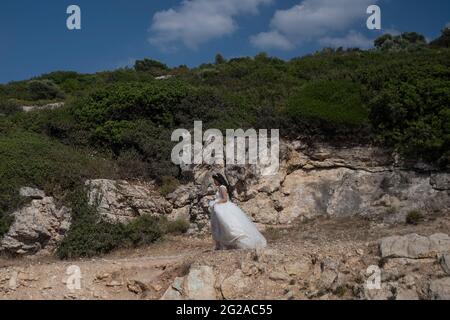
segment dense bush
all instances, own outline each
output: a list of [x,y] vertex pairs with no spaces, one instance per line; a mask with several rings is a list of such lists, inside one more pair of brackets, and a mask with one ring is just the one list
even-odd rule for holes
[[142,60],[138,60],[135,62],[134,69],[139,72],[147,72],[155,76],[161,75],[169,69],[165,64],[161,63],[161,62],[146,58],[146,59]]
[[0,116],[6,116],[14,114],[20,111],[20,109],[17,105],[17,104],[10,100],[0,100]]
[[173,124],[173,116],[171,112],[171,107],[179,103],[189,93],[187,85],[175,81],[171,82],[165,81],[146,84],[132,83],[134,84],[122,84],[104,87],[96,91],[87,97],[77,102],[75,106],[75,113],[77,120],[82,122],[82,124],[88,127],[104,123],[108,121],[119,121],[134,120],[142,118],[148,119],[154,121],[159,124],[167,126]]
[[60,88],[53,82],[49,80],[33,80],[28,83],[28,99],[33,101],[36,100],[45,100],[62,99],[64,98],[64,94]]
[[145,215],[137,218],[128,224],[124,224],[120,223],[114,224],[101,219],[95,208],[88,204],[85,190],[81,188],[74,196],[72,202],[72,225],[68,234],[58,246],[57,251],[57,255],[63,259],[70,259],[82,257],[90,257],[111,252],[112,250],[120,248],[137,247],[150,244],[162,239],[165,234],[172,233],[183,233],[187,231],[188,225],[182,221],[176,221],[170,222],[164,218],[156,217]]
[[355,83],[347,81],[317,81],[308,83],[302,87],[288,100],[287,107],[288,113],[295,119],[309,119],[326,121],[330,123],[354,125],[358,125],[365,124],[368,119],[368,112],[361,98],[361,89],[359,85]]

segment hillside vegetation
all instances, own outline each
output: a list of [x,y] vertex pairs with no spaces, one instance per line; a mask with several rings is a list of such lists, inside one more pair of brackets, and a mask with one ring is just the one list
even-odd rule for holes
[[[235,58],[228,61],[218,54],[214,62],[190,69],[185,66],[170,68],[162,63],[148,59],[136,62],[135,67],[93,74],[60,71],[42,75],[27,81],[13,82],[0,86],[0,235],[6,231],[10,221],[8,214],[22,203],[17,189],[25,185],[38,187],[61,200],[71,202],[71,194],[89,178],[136,178],[155,179],[165,191],[164,183],[179,178],[179,169],[170,162],[170,155],[173,145],[169,138],[175,128],[192,128],[194,120],[202,120],[205,128],[279,128],[283,137],[292,138],[303,136],[335,142],[359,143],[374,143],[399,152],[406,158],[423,161],[444,169],[450,169],[450,68],[449,29],[445,29],[439,38],[428,44],[423,37],[415,33],[408,33],[398,36],[387,35],[375,40],[375,49],[367,51],[356,49],[325,49],[314,54],[286,61],[262,53],[254,57]],[[41,105],[62,101],[67,102],[64,108],[25,113],[18,108],[23,105]],[[154,78],[170,75],[161,81]],[[71,256],[65,250],[62,256]]]

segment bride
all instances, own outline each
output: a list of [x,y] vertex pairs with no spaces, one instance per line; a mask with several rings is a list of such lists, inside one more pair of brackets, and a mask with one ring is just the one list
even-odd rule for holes
[[218,189],[216,196],[216,200],[210,202],[211,216],[211,223],[212,235],[216,245],[216,250],[239,249],[251,249],[264,248],[267,244],[266,240],[253,223],[241,209],[231,201],[231,193],[229,189],[229,185],[223,175],[216,173],[213,177],[214,183]]

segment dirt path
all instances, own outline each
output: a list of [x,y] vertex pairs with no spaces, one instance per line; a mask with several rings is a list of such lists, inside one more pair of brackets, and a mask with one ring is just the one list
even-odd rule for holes
[[[206,239],[198,239],[186,237],[173,237],[149,247],[135,250],[123,250],[104,257],[93,259],[66,261],[62,261],[52,258],[40,258],[13,260],[0,259],[0,299],[144,299],[154,299],[159,298],[163,290],[175,275],[181,271],[185,260],[209,250],[213,245]],[[76,280],[79,274],[81,276],[80,289],[76,289],[77,285]]]
[[[159,299],[175,277],[185,275],[193,262],[212,266],[225,277],[231,275],[237,267],[243,269],[250,253],[243,251],[216,252],[212,250],[213,244],[209,237],[199,238],[184,236],[176,236],[151,246],[134,250],[122,250],[100,258],[70,261],[61,261],[54,258],[37,257],[18,260],[11,260],[0,258],[0,299]],[[377,250],[376,241],[384,236],[416,233],[427,235],[440,232],[450,234],[450,217],[440,217],[424,222],[417,226],[405,225],[393,227],[361,219],[352,219],[336,220],[323,218],[288,228],[269,229],[265,232],[269,242],[269,250],[273,256],[285,265],[307,256],[318,260],[324,257],[353,259],[357,260],[363,270],[366,265],[377,263]],[[269,271],[264,282],[264,287],[256,288],[259,295],[242,296],[244,298],[281,298],[285,294],[286,286],[270,280]],[[78,275],[82,276],[79,289],[75,289]],[[274,270],[281,267],[279,262],[273,266]],[[265,268],[272,268],[269,261]]]

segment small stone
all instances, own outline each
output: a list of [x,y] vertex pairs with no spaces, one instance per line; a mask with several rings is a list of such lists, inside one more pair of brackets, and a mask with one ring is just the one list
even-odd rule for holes
[[310,260],[305,259],[298,262],[290,263],[292,264],[287,264],[285,267],[286,272],[290,275],[293,276],[298,276],[303,277],[308,276],[309,273],[311,269],[312,265]]
[[274,281],[290,281],[291,279],[289,275],[285,273],[281,272],[275,272],[277,271],[270,273],[269,278]]
[[396,300],[419,300],[419,297],[416,291],[417,290],[409,289],[405,289],[401,288],[397,290]]
[[319,289],[322,290],[328,290],[330,289],[337,278],[337,276],[336,272],[329,270],[325,270],[321,275],[319,281]]
[[293,300],[294,298],[294,293],[293,291],[289,291],[286,295],[287,296],[285,296],[287,300]]
[[130,292],[137,294],[141,294],[147,291],[147,286],[143,283],[139,281],[133,280],[129,280],[127,284],[127,287]]
[[161,286],[157,284],[151,284],[151,286],[154,290],[158,292],[162,290],[162,286]]
[[124,285],[121,282],[114,280],[106,284],[107,287],[118,287]]
[[96,275],[95,279],[99,281],[102,281],[111,277],[111,274],[107,273],[102,273],[104,274],[100,274]]

